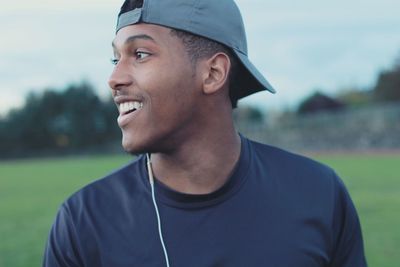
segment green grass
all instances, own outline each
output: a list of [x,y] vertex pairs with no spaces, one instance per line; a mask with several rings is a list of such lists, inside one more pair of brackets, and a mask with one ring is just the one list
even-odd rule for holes
[[122,165],[129,161],[128,156],[115,156],[111,157],[71,158],[39,160],[31,160],[0,163],[0,267],[35,266],[41,266],[42,255],[48,232],[59,206],[70,194],[91,181],[101,177],[117,167]]
[[370,267],[390,267],[399,266],[400,258],[400,154],[398,155],[342,155],[319,157],[319,159],[334,168],[344,181],[349,191],[358,210],[361,221],[367,258]]
[[[124,164],[131,159],[127,156],[109,156],[104,157],[49,159],[0,162],[0,267],[35,266],[40,266],[44,247],[50,227],[59,206],[65,198],[84,185],[107,174],[112,170]],[[370,267],[396,267],[400,261],[400,195],[400,155],[332,155],[330,156],[313,156],[317,159],[326,163],[334,168],[345,182],[351,194],[359,213],[361,219],[367,256]]]

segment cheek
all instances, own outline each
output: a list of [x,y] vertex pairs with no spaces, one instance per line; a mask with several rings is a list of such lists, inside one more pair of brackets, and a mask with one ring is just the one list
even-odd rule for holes
[[196,92],[195,82],[191,71],[190,73],[187,68],[180,68],[177,66],[171,65],[169,66],[163,66],[162,71],[151,74],[147,74],[149,79],[152,76],[149,83],[148,91],[153,107],[160,111],[163,115],[167,115],[171,113],[175,113],[174,116],[182,114],[176,114],[178,111],[188,109],[195,98]]
[[190,109],[190,103],[192,102],[191,95],[184,91],[187,89],[190,90],[189,88],[178,87],[182,84],[171,84],[170,83],[171,87],[163,86],[157,94],[151,94],[151,107],[155,115],[161,118],[163,123],[167,123],[167,121],[174,120],[178,119],[188,113],[188,109]]

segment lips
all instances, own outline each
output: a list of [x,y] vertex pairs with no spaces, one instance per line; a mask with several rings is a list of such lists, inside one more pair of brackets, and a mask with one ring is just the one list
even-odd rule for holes
[[124,115],[135,111],[140,109],[143,107],[143,103],[138,101],[127,101],[129,102],[124,102],[119,104],[118,108],[119,108],[120,115]]
[[143,103],[139,101],[125,101],[127,102],[122,102],[118,104],[118,108],[120,114],[117,121],[119,126],[122,127],[128,124],[136,115],[143,107]]

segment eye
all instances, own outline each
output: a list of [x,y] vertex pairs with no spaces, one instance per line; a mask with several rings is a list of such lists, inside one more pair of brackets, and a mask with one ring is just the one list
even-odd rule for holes
[[151,55],[150,53],[142,51],[137,51],[135,52],[136,58],[140,60],[145,58]]
[[118,64],[119,60],[120,59],[112,58],[110,59],[111,63],[111,64],[116,65]]

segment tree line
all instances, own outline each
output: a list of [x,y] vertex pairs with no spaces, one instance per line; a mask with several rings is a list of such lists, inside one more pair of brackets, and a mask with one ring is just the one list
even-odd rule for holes
[[378,76],[376,84],[370,89],[362,89],[354,88],[344,91],[333,97],[317,91],[302,101],[299,106],[297,112],[299,114],[306,114],[324,111],[330,111],[339,110],[351,106],[369,105],[370,104],[377,103],[400,102],[400,56],[395,61],[392,67],[387,70],[382,71]]
[[48,155],[81,151],[101,146],[105,147],[113,142],[120,139],[120,131],[116,123],[117,109],[112,99],[102,100],[95,92],[94,88],[87,82],[69,85],[65,90],[48,89],[41,93],[29,93],[26,98],[24,107],[12,110],[0,120],[0,158],[24,156]]

